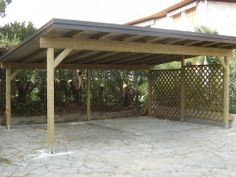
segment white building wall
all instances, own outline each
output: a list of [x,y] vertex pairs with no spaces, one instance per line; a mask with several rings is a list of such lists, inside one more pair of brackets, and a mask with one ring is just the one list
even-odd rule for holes
[[206,3],[206,5],[204,1],[201,1],[198,6],[197,9],[197,21],[196,26],[198,26],[202,25],[206,26],[212,30],[216,30],[219,34],[226,35],[236,36],[236,3],[222,2],[213,2],[211,1]]
[[171,29],[173,29],[173,23],[172,25],[173,21],[172,18],[167,17],[163,17],[163,18],[156,19],[154,24],[151,26],[154,28]]
[[197,3],[196,8],[196,19],[194,23],[186,22],[185,13],[185,11],[182,11],[181,19],[181,23],[179,24],[174,23],[174,21],[172,17],[167,15],[166,17],[148,21],[143,23],[137,24],[137,26],[150,26],[154,28],[172,29],[186,31],[195,31],[195,27],[203,25],[208,27],[208,28],[212,30],[216,30],[219,34],[226,35],[236,36],[236,3],[207,1],[207,3],[204,2],[206,1],[201,1]]

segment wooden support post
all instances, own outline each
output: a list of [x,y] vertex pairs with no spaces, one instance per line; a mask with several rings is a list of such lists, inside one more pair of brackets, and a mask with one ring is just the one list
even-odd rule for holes
[[230,78],[229,79],[230,72],[230,64],[229,66],[230,61],[230,57],[224,57],[224,62],[226,67],[224,71],[224,102],[223,119],[223,124],[224,128],[229,128],[229,86]]
[[19,69],[15,70],[12,74],[10,68],[6,68],[6,108],[5,112],[6,118],[6,125],[9,130],[11,127],[11,82],[17,75],[21,70]]
[[48,135],[48,140],[50,151],[51,153],[55,153],[55,127],[54,113],[54,68],[54,49],[52,48],[48,48],[47,51],[47,117]]
[[222,66],[224,70],[227,70],[227,67],[225,63],[224,58],[220,57],[219,56],[219,61]]
[[90,71],[91,70],[87,69],[87,120],[90,121],[91,119],[91,97],[90,90],[91,86],[90,79]]
[[186,100],[185,93],[185,57],[183,57],[181,61],[181,116],[180,121],[184,121],[186,119],[184,118],[185,112],[185,101],[186,103],[185,98]]
[[6,111],[5,109],[6,117],[6,125],[9,130],[11,127],[11,69],[6,69]]
[[152,96],[153,98],[152,93],[152,83],[150,70],[149,69],[147,74],[148,78],[147,76],[148,80],[148,99],[147,108],[147,112],[148,116],[151,116],[152,112]]

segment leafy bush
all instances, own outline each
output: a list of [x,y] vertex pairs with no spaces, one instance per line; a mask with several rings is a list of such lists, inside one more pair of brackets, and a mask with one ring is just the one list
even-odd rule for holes
[[236,50],[234,50],[232,59],[231,64],[231,68],[230,66],[231,71],[230,76],[230,111],[231,113],[235,113],[236,115]]

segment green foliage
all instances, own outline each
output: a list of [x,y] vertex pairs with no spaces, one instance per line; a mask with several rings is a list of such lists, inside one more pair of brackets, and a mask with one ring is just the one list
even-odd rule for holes
[[210,34],[218,34],[216,30],[212,30],[205,26],[196,26],[195,29],[196,32]]
[[230,79],[230,112],[232,113],[236,113],[236,50],[234,50],[232,60],[230,70],[231,68]]
[[[232,113],[236,113],[236,52],[234,49],[232,60],[231,66],[230,81],[230,112]],[[204,26],[199,26],[201,27],[196,27],[196,32],[211,34],[218,34],[217,31],[213,30],[211,30],[208,28]],[[220,64],[218,58],[216,57],[207,57],[207,62],[210,64]]]
[[[100,111],[118,111],[133,105],[140,106],[142,101],[140,98],[147,94],[146,89],[147,83],[147,79],[144,72],[138,71],[100,70],[92,70],[90,75],[91,85],[91,103],[93,111],[99,110]],[[13,115],[38,115],[46,113],[46,92],[46,70],[27,70],[27,71],[20,73],[13,82],[13,110]],[[86,104],[87,88],[87,83],[86,70],[80,70],[80,79],[77,74],[77,70],[64,70],[60,69],[55,71],[55,103],[57,110],[65,112],[72,112],[78,110],[78,108],[85,108]],[[77,108],[73,111],[73,104]],[[128,86],[124,88],[124,84]],[[82,78],[81,82],[78,81]]]
[[0,28],[0,44],[4,46],[14,46],[18,44],[20,42],[24,40],[30,35],[34,32],[36,31],[36,29],[31,22],[27,23],[23,22],[22,23],[16,22],[8,24],[7,24]]
[[[35,84],[36,84],[33,79],[33,78],[35,71],[22,71],[24,72],[20,73],[14,81],[13,88],[13,97],[14,101],[13,108],[17,112],[23,112],[23,111],[27,114],[33,109],[30,105],[30,103],[31,99],[40,101],[39,100],[35,95],[36,95]],[[36,29],[31,22],[27,23],[23,22],[24,23],[15,22],[14,23],[6,24],[5,26],[1,27],[0,28],[0,45],[3,47],[10,47],[14,46],[18,44],[25,39],[34,32],[36,31]],[[5,92],[4,87],[1,87],[1,92]],[[3,103],[1,103],[0,107],[4,107]],[[0,3],[4,3],[1,0]]]
[[18,39],[16,36],[15,34],[14,37],[14,38],[10,40],[9,39],[8,35],[4,36],[3,34],[0,38],[0,45],[3,47],[14,46],[20,43],[19,37]]
[[[197,56],[196,61],[199,63],[203,64],[204,62],[204,60],[206,60],[208,64],[220,64],[218,58],[219,57],[215,57],[207,56],[205,57],[198,57]],[[212,30],[205,26],[197,26],[196,28],[195,26],[195,31],[199,33],[213,34],[214,35],[218,34],[216,30]]]
[[181,66],[180,62],[178,62],[174,61],[176,62],[165,63],[167,64],[162,64],[155,66],[155,69],[159,70],[168,69],[180,69],[181,67]]
[[3,17],[6,15],[5,12],[7,5],[11,3],[11,0],[0,0],[0,16]]

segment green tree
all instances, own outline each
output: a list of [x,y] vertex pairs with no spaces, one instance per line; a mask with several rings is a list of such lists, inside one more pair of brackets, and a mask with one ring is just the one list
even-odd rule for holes
[[[24,23],[15,22],[13,23],[7,24],[2,27],[0,27],[0,46],[6,47],[10,46],[14,46],[18,44],[20,42],[24,40],[30,35],[34,32],[36,31],[36,29],[31,22],[27,23],[23,22]],[[13,107],[16,111],[16,108],[22,110],[22,106],[25,106],[26,110],[28,108],[20,102],[25,102],[30,99],[29,96],[30,98],[32,92],[35,87],[35,85],[31,80],[33,73],[32,71],[24,71],[14,80],[13,87],[13,94],[16,93],[15,99],[19,102],[14,103]],[[4,87],[0,87],[0,92],[4,92]],[[4,107],[3,102],[0,102],[0,107]]]
[[30,35],[34,32],[36,31],[36,29],[32,23],[33,22],[27,22],[29,23],[24,22],[20,23],[21,22],[13,22],[15,23],[10,23],[5,25],[2,27],[0,27],[0,45],[5,46],[14,46],[16,45],[27,38]]
[[7,14],[6,13],[5,11],[8,4],[11,3],[11,0],[0,0],[0,16],[3,17]]
[[196,26],[195,29],[195,31],[201,33],[214,34],[218,34],[216,30],[212,30],[205,26]]

